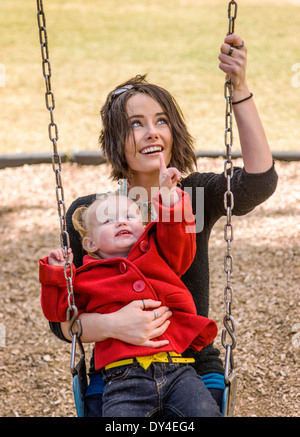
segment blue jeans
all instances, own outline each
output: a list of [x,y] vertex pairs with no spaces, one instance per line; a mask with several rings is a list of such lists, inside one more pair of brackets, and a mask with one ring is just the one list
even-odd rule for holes
[[130,365],[116,367],[105,371],[103,376],[105,385],[103,397],[103,417],[221,417],[220,410],[216,403],[203,383],[201,378],[191,366],[185,364],[173,363],[156,363],[151,364],[147,370],[143,369],[137,362]]

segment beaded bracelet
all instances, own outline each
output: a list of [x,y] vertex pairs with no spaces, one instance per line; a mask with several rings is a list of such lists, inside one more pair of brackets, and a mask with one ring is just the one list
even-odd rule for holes
[[249,94],[251,95],[241,100],[236,102],[232,102],[232,105],[235,105],[243,102],[247,100],[252,98],[253,96],[253,94],[251,93]]

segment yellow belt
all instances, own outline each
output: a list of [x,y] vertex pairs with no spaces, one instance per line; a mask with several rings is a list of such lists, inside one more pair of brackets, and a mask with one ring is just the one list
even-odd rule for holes
[[160,353],[150,356],[139,357],[120,360],[111,363],[105,366],[105,370],[116,367],[131,364],[136,360],[145,370],[150,366],[152,362],[170,362],[169,357],[171,357],[171,363],[191,363],[195,362],[194,358],[184,358],[179,354],[175,352],[160,352]]

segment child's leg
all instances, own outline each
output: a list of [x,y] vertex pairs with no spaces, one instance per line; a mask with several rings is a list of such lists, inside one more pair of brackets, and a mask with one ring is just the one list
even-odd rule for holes
[[168,375],[169,381],[168,389],[165,394],[164,399],[164,416],[199,417],[221,417],[220,409],[203,383],[201,378],[191,366],[187,365],[178,365],[174,364],[169,367],[178,366],[178,369]]
[[155,414],[157,409],[158,399],[154,380],[152,379],[150,368],[146,371],[136,363],[126,366],[122,366],[110,369],[104,373],[104,377],[105,385],[103,397],[103,417],[145,417]]

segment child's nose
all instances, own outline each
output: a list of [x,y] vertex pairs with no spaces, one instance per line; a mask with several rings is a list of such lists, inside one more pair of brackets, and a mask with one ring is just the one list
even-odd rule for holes
[[116,221],[116,226],[118,227],[123,225],[127,225],[128,221],[127,218],[121,217],[120,216],[117,222]]

